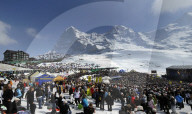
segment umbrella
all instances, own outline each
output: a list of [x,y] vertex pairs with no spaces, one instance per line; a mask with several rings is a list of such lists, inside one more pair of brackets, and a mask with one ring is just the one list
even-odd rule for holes
[[103,83],[108,84],[110,84],[110,81],[108,80],[103,80]]
[[64,78],[60,76],[56,76],[58,77],[54,78],[54,81],[64,81]]

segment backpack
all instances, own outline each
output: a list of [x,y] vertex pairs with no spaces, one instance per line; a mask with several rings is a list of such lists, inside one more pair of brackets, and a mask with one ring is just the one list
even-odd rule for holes
[[80,111],[83,107],[83,105],[81,104],[80,105],[79,103],[78,108]]

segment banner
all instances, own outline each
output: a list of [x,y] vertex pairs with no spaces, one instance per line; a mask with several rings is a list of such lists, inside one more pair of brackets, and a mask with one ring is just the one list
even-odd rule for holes
[[101,84],[102,80],[102,77],[99,77],[99,81]]
[[88,76],[88,82],[91,82],[91,76]]
[[98,77],[96,77],[96,83],[98,83]]

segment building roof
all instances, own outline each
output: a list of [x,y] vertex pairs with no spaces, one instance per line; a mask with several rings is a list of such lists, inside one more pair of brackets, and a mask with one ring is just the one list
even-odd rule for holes
[[192,69],[192,65],[175,65],[171,66],[165,69],[182,69],[180,70],[185,69]]
[[22,52],[28,55],[29,55],[29,54],[23,51],[18,50],[18,51],[11,50],[7,50],[3,53],[5,54],[6,52],[13,53]]
[[4,53],[8,52],[12,53],[16,53],[17,51],[10,50],[6,50]]

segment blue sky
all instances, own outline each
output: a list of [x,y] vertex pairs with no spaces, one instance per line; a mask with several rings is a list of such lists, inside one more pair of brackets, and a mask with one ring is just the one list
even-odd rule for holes
[[160,0],[95,0],[56,0],[58,1],[50,0],[45,1],[41,0],[30,1],[24,0],[15,1],[7,0],[1,0],[0,5],[0,60],[3,59],[3,53],[6,49],[21,50],[27,51],[31,55],[36,55],[45,53],[49,51],[54,45],[65,29],[72,25],[82,31],[88,31],[92,29],[100,26],[104,26],[123,25],[131,28],[136,31],[146,32],[155,30],[160,27],[164,26],[172,22],[182,15],[188,11],[192,11],[192,5],[191,0],[171,0],[164,1]]

